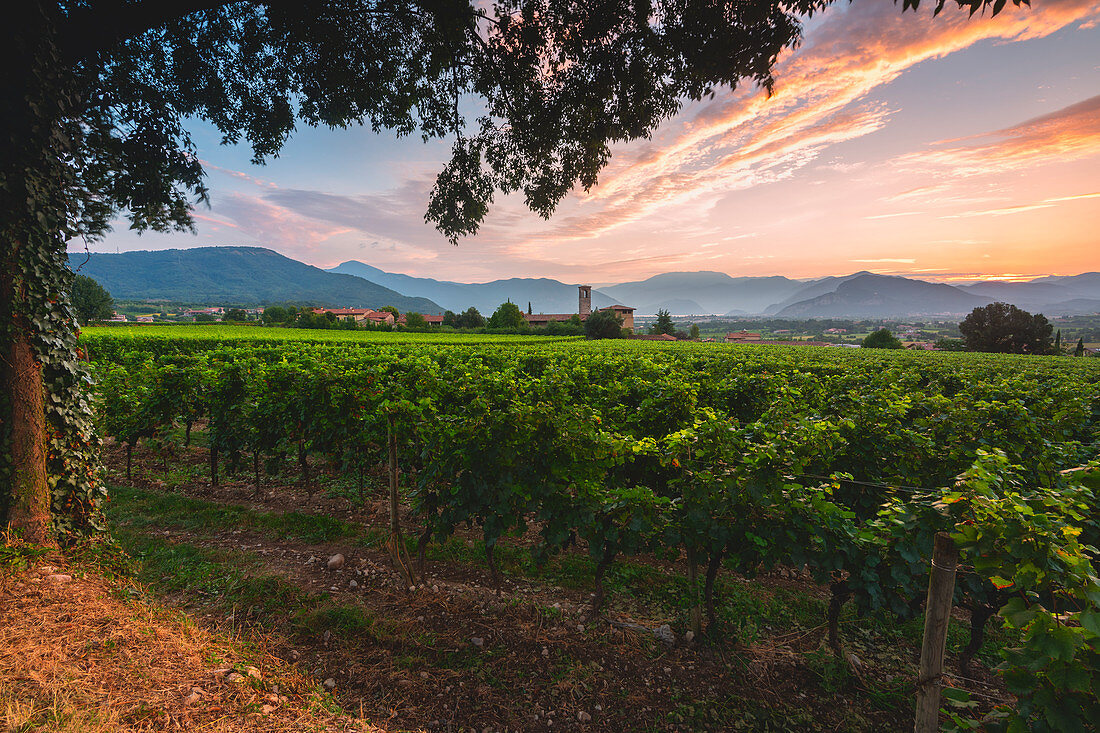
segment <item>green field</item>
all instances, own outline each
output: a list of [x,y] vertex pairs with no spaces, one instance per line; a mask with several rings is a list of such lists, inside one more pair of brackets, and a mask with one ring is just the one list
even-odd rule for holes
[[409,344],[478,344],[499,342],[505,344],[534,342],[538,343],[578,339],[580,337],[556,337],[513,335],[493,335],[446,332],[424,333],[405,332],[359,331],[265,327],[254,325],[224,325],[220,324],[200,325],[150,325],[111,325],[86,327],[82,332],[82,340],[93,343],[105,338],[168,339],[194,340],[235,344],[290,341],[324,343]]

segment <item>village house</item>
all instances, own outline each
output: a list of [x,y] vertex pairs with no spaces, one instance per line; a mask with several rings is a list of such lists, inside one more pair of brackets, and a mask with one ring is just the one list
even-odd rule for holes
[[388,311],[380,311],[364,308],[313,308],[312,312],[316,314],[332,313],[338,319],[352,318],[358,324],[364,324],[369,323],[378,325],[383,324],[393,325],[395,321],[394,315]]
[[757,332],[750,332],[742,330],[738,332],[731,332],[726,334],[725,341],[728,343],[734,343],[758,341],[762,341],[762,335]]
[[[444,318],[442,315],[422,315],[426,323],[430,326],[436,327],[441,326]],[[406,314],[401,314],[396,321],[397,324],[402,325],[406,324]]]

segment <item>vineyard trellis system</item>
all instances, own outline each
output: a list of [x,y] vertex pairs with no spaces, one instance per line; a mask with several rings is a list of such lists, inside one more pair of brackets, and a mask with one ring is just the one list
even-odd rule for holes
[[[840,653],[840,610],[851,601],[861,612],[882,609],[908,619],[919,613],[936,533],[947,533],[960,555],[952,602],[971,611],[971,637],[959,660],[964,676],[982,641],[988,619],[999,615],[1017,643],[1003,650],[999,673],[1018,702],[983,723],[1013,730],[1088,730],[1100,714],[1100,588],[1095,566],[1100,524],[1095,491],[1100,487],[1100,364],[1078,359],[956,354],[871,354],[822,349],[577,343],[488,345],[253,343],[101,336],[92,339],[104,431],[129,449],[138,441],[163,442],[170,429],[206,420],[214,484],[222,461],[237,469],[250,463],[259,489],[262,465],[296,461],[304,488],[314,491],[311,465],[324,460],[355,477],[380,460],[405,467],[412,510],[423,524],[420,549],[466,525],[480,529],[491,573],[499,577],[493,550],[502,537],[536,526],[540,540],[532,550],[541,559],[583,542],[595,566],[594,610],[605,600],[602,579],[619,556],[670,550],[684,556],[701,598],[691,619],[697,633],[718,634],[714,580],[723,566],[749,577],[779,565],[804,567],[830,588],[829,643]],[[977,724],[952,713],[961,728]]]

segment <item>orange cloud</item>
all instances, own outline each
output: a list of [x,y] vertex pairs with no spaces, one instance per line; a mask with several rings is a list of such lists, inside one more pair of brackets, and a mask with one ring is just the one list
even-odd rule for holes
[[[1068,161],[1100,154],[1100,95],[1057,111],[993,133],[965,138],[943,141],[939,149],[917,153],[899,159],[899,163],[924,168],[938,168],[953,178],[1028,168],[1053,161]],[[1100,194],[1088,194],[1082,198]]]
[[[783,57],[776,68],[777,90],[771,98],[756,90],[735,90],[711,103],[694,106],[694,117],[671,124],[651,141],[617,151],[596,189],[575,199],[545,237],[590,238],[639,220],[666,206],[682,207],[689,199],[714,195],[788,177],[817,158],[826,147],[882,129],[891,113],[882,106],[858,106],[869,93],[892,81],[914,65],[956,52],[983,40],[1017,41],[1038,38],[1100,14],[1100,0],[1065,0],[1037,3],[1034,8],[1009,8],[995,18],[968,17],[965,11],[948,8],[939,16],[901,12],[895,5],[856,0],[851,7],[835,6],[816,20],[803,47]],[[1076,131],[1066,128],[1061,143],[1063,150],[1079,150],[1086,114],[1082,109]],[[1051,133],[1058,123],[1041,119],[1028,123]],[[1016,160],[1024,160],[1024,146],[1031,137],[1021,131]]]

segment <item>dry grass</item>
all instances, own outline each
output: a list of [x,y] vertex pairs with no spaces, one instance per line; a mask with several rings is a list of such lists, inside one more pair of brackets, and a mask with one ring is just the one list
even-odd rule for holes
[[[306,677],[273,656],[251,647],[246,651],[229,639],[199,627],[182,614],[170,612],[142,600],[119,600],[119,587],[100,577],[73,572],[71,581],[51,579],[49,566],[39,560],[31,569],[6,576],[0,583],[0,730],[18,732],[97,733],[111,731],[200,731],[218,733],[245,731],[375,731],[382,730],[345,714]],[[259,677],[244,674],[241,681],[230,681],[233,670],[244,672],[249,665],[258,669]]]

